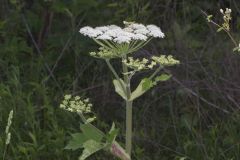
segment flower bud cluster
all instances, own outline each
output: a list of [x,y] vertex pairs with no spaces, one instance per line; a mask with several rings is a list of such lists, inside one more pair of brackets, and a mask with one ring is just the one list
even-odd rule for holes
[[133,59],[133,57],[128,57],[128,59],[124,59],[122,62],[126,64],[127,66],[135,71],[139,71],[147,69],[152,69],[156,64],[156,62],[154,61],[149,61],[148,59],[144,58],[141,60],[137,58],[138,59]]
[[165,56],[167,55],[161,55],[159,56],[153,56],[152,59],[154,61],[162,66],[172,66],[180,63],[180,61],[173,58],[173,56],[171,55]]
[[88,98],[86,99],[82,99],[81,97],[77,96],[73,97],[70,95],[65,95],[64,97],[64,101],[63,99],[62,104],[60,104],[60,108],[64,109],[71,112],[82,113],[80,114],[87,113],[91,113],[92,104],[90,103]]
[[231,14],[232,10],[228,8],[227,7],[225,11],[222,9],[220,9],[220,11],[223,15],[224,24],[223,22],[222,26],[223,28],[228,31],[230,30],[230,20],[232,19]]
[[113,51],[106,49],[102,47],[100,47],[98,52],[90,52],[90,55],[97,58],[101,58],[106,59],[115,58],[116,56],[117,55],[113,53]]

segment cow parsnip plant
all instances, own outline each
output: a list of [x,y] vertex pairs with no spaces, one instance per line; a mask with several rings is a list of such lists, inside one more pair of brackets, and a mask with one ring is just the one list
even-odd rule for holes
[[[79,158],[79,160],[83,160],[85,159],[94,153],[102,149],[107,150],[117,157],[123,160],[131,160],[132,140],[132,106],[134,101],[159,82],[168,80],[171,76],[171,75],[164,73],[157,75],[164,67],[172,66],[181,63],[170,55],[153,56],[149,59],[145,58],[133,58],[132,54],[145,46],[152,38],[164,38],[165,36],[159,27],[152,25],[146,25],[130,22],[124,22],[125,27],[124,28],[114,25],[95,27],[95,28],[87,26],[80,29],[80,33],[92,39],[100,46],[98,51],[92,52],[89,54],[92,56],[104,60],[112,73],[114,77],[113,82],[116,93],[120,95],[125,102],[126,106],[126,133],[125,150],[115,141],[118,131],[113,123],[111,130],[106,134],[101,131],[92,125],[91,123],[95,118],[92,113],[91,109],[92,105],[88,99],[84,99],[80,97],[73,97],[70,95],[66,95],[60,107],[66,110],[78,113],[84,123],[80,127],[83,132],[72,135],[72,139],[66,147],[66,149],[71,149],[75,150],[79,148],[84,148],[82,154]],[[148,77],[144,77],[136,88],[132,91],[131,84],[132,77],[138,72],[144,71],[145,70],[154,70],[152,74]],[[111,59],[119,59],[122,65],[122,72],[118,74],[111,63]]]

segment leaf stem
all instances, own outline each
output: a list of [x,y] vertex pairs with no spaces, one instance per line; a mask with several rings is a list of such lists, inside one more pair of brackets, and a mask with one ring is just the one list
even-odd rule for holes
[[87,121],[85,117],[84,117],[82,113],[78,113],[78,114],[82,120],[84,122],[82,123],[87,123]]
[[109,60],[110,59],[105,59],[106,62],[109,68],[113,74],[120,84],[125,94],[126,94],[127,91],[126,90],[125,86],[121,80],[120,79],[120,78],[111,64]]
[[159,66],[149,78],[150,80],[156,76],[159,71],[164,67],[160,65]]

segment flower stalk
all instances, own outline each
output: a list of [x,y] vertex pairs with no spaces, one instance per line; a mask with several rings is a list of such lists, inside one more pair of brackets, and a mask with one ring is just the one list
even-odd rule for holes
[[126,106],[126,132],[125,147],[126,151],[129,155],[131,158],[132,142],[132,103],[134,102],[129,100],[131,96],[130,79],[127,73],[128,73],[128,69],[127,66],[123,61],[127,59],[127,58],[126,54],[122,59],[122,65],[124,77],[124,81],[126,85],[126,88],[127,100],[125,100]]

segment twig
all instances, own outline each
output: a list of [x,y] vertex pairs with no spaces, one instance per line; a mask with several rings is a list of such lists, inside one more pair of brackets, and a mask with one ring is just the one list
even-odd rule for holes
[[[211,20],[209,20],[209,22],[220,28],[222,28],[227,34],[237,48],[238,45],[236,41],[228,30],[226,30],[226,29],[215,22]],[[207,18],[208,14],[202,10],[201,11]]]
[[50,68],[44,59],[44,58],[41,51],[40,50],[33,36],[27,21],[24,14],[22,13],[21,12],[21,16],[27,30],[28,35],[29,35],[34,46],[37,52],[40,57],[40,58],[44,60],[44,65],[46,69],[49,73],[49,74],[55,82],[57,86],[62,94],[63,96],[63,91],[56,79],[51,70],[50,69]]
[[[62,50],[55,63],[51,70],[51,72],[52,74],[55,70],[59,62],[62,58],[65,52],[69,45],[69,44],[75,35],[77,33],[74,32],[69,38],[65,44]],[[78,24],[77,27],[78,28],[84,19],[84,18],[86,14],[84,14],[83,17]]]

